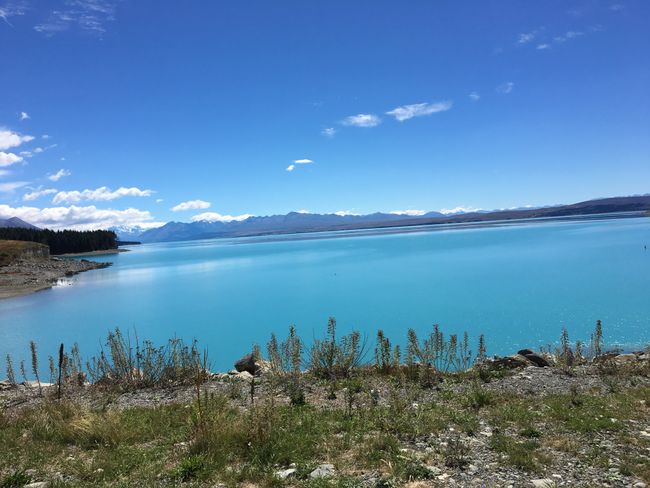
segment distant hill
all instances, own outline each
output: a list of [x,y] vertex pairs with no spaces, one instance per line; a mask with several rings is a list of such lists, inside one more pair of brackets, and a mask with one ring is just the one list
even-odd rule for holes
[[28,223],[17,217],[13,217],[8,219],[0,219],[0,228],[17,228],[36,229],[40,229],[33,225]]
[[380,213],[361,215],[312,214],[292,212],[288,214],[259,217],[251,217],[243,221],[221,222],[211,222],[203,221],[187,223],[179,222],[170,222],[160,227],[148,230],[135,237],[142,242],[155,242],[189,240],[222,237],[237,237],[261,235],[378,228],[401,226],[445,224],[450,223],[474,222],[551,217],[650,210],[650,195],[643,196],[619,197],[593,200],[567,205],[537,208],[489,211],[481,211],[448,215],[432,212],[417,217]]

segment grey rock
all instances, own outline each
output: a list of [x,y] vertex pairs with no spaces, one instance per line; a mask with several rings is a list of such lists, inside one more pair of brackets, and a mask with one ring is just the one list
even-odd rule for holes
[[555,486],[555,482],[550,479],[547,478],[543,479],[537,479],[531,480],[531,483],[533,487],[538,488],[552,488]]
[[50,485],[48,484],[50,483],[43,481],[39,482],[35,482],[24,485],[24,488],[46,488]]
[[288,468],[288,469],[277,471],[275,474],[277,478],[282,479],[286,479],[290,477],[295,477],[297,470],[294,468]]
[[335,467],[331,464],[321,464],[314,470],[310,474],[310,478],[314,479],[319,478],[332,477],[335,473]]

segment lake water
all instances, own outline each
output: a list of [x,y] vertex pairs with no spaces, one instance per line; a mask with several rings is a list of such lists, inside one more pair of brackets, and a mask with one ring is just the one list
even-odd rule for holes
[[373,349],[376,330],[381,327],[392,340],[403,343],[409,326],[424,334],[437,322],[447,334],[468,331],[473,342],[484,332],[490,354],[513,352],[523,347],[536,347],[558,340],[563,326],[568,328],[572,339],[587,340],[598,318],[603,321],[606,342],[637,346],[650,341],[650,218],[622,219],[514,224],[414,232],[360,233],[197,241],[133,246],[131,252],[97,259],[114,262],[111,268],[79,274],[67,285],[23,297],[0,301],[0,358],[11,352],[15,360],[28,357],[28,340],[36,340],[44,365],[47,354],[55,355],[59,343],[78,342],[84,355],[96,354],[109,328],[137,329],[139,337],[164,342],[168,337],[196,338],[208,349],[215,369],[226,369],[255,342],[264,345],[273,331],[283,336],[292,323],[307,340],[323,334],[329,316],[336,316],[341,332],[355,328],[366,334]]

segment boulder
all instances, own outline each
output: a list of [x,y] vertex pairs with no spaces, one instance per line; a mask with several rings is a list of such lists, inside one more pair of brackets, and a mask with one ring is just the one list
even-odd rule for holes
[[532,361],[529,361],[525,356],[518,354],[510,356],[502,357],[496,357],[490,361],[486,362],[488,366],[494,369],[511,369],[524,368],[528,366],[533,365]]
[[538,367],[548,367],[551,365],[550,364],[546,358],[533,352],[533,353],[528,354],[524,355],[524,357],[533,363]]
[[253,375],[259,375],[262,371],[262,366],[252,353],[244,356],[235,362],[234,367],[239,372],[247,372]]

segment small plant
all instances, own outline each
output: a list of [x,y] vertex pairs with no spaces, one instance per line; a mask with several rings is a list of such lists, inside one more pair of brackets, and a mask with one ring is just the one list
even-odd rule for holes
[[457,434],[447,440],[447,445],[444,453],[445,465],[451,468],[463,468],[468,462],[469,447]]
[[270,369],[273,380],[283,388],[288,395],[292,405],[305,405],[305,398],[302,383],[301,373],[302,365],[302,354],[303,348],[302,341],[298,335],[295,326],[292,325],[289,330],[287,339],[278,344],[276,336],[273,333],[267,347]]
[[202,457],[198,456],[190,456],[182,460],[174,472],[174,478],[175,478],[182,482],[187,482],[195,479],[204,468],[204,461]]
[[360,332],[354,331],[338,340],[336,336],[336,319],[332,316],[328,322],[327,333],[325,338],[321,340],[314,340],[310,353],[310,371],[316,376],[324,379],[333,380],[340,378],[346,378],[350,377],[352,373],[358,369],[362,363],[365,355],[365,342],[361,340]]
[[38,387],[39,395],[42,395],[42,388],[39,375],[38,368],[38,359],[36,345],[35,341],[30,341],[31,360],[32,372],[37,382]]
[[17,383],[14,369],[12,360],[10,355],[8,353],[6,356],[6,368],[7,378],[10,384],[15,386]]
[[602,345],[603,337],[602,324],[601,320],[597,320],[596,326],[594,332],[591,336],[590,346],[590,350],[591,358],[594,359],[602,354]]
[[397,344],[393,349],[391,346],[390,340],[386,337],[381,329],[377,333],[377,342],[375,350],[375,367],[377,371],[383,374],[389,374],[392,372],[399,370],[401,355],[399,346]]

